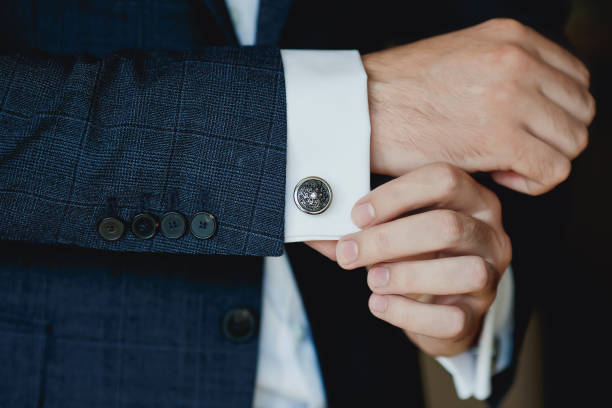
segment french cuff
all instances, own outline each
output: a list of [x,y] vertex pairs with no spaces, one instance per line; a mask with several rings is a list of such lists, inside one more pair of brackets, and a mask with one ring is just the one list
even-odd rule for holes
[[287,151],[285,221],[285,243],[311,240],[334,240],[358,230],[353,224],[350,216],[352,207],[357,200],[369,192],[370,184],[370,127],[367,90],[367,77],[358,51],[298,50],[281,50],[285,81],[287,110]]
[[508,367],[512,359],[513,347],[513,323],[514,283],[512,276],[513,272],[510,265],[505,272],[498,286],[496,298],[486,315],[483,324],[477,346],[461,354],[451,357],[437,357],[436,359],[452,376],[457,394],[460,399],[466,399],[472,397],[483,400],[489,397],[491,393],[491,380],[492,376]]

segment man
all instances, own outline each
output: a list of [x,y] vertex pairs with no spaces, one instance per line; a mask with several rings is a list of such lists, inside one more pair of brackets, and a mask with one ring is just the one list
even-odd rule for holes
[[[223,2],[78,2],[74,5],[40,1],[29,4],[11,3],[3,9],[0,103],[2,125],[1,210],[3,215],[2,318],[2,403],[7,406],[255,406],[396,404],[404,400],[422,403],[413,344],[436,356],[456,356],[442,362],[470,394],[489,396],[482,375],[465,373],[494,363],[499,370],[513,362],[519,345],[528,306],[524,278],[555,243],[543,241],[536,252],[521,227],[539,225],[547,237],[547,218],[531,223],[538,206],[507,226],[515,248],[515,320],[506,296],[501,318],[489,309],[510,258],[510,245],[501,223],[497,199],[463,172],[490,172],[497,183],[526,194],[543,194],[568,177],[570,160],[584,149],[594,110],[585,67],[562,48],[513,20],[497,20],[420,42],[415,40],[500,16],[517,16],[522,4],[454,2],[423,6],[290,2],[230,3],[231,15]],[[262,285],[261,258],[282,255],[284,242],[305,242],[347,269],[369,265],[368,280],[358,271],[344,271],[303,245],[291,244],[287,250],[300,291],[296,295],[285,258],[266,258]],[[564,14],[556,7],[528,14],[547,32],[560,29]],[[511,382],[511,369],[494,379],[491,401],[497,403]],[[367,195],[369,172],[397,177]],[[278,51],[282,48],[361,50],[363,61],[356,52]],[[491,358],[494,337],[505,343],[494,362]],[[257,42],[261,47],[238,47]]]

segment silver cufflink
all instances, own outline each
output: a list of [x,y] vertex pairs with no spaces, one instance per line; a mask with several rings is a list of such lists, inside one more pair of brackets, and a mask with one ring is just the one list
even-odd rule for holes
[[319,214],[325,211],[330,206],[332,199],[332,191],[330,186],[324,179],[317,177],[307,177],[298,182],[294,190],[294,200],[297,207],[302,211],[309,214]]

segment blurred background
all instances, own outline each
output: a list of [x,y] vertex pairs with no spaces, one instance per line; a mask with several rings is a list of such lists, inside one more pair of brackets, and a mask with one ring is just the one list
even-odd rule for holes
[[[592,75],[591,90],[598,104],[598,112],[590,133],[590,144],[584,154],[574,161],[574,170],[566,186],[571,192],[570,210],[565,219],[559,220],[563,231],[563,247],[559,249],[559,256],[563,257],[567,267],[561,271],[554,270],[542,271],[537,310],[531,320],[520,359],[516,382],[504,403],[502,408],[513,408],[582,406],[587,407],[611,406],[609,384],[612,357],[607,347],[611,343],[608,334],[612,299],[610,292],[612,281],[612,214],[611,210],[612,184],[612,102],[612,90],[612,0],[575,0],[572,13],[566,25],[565,31],[573,52],[589,66]],[[428,407],[484,408],[486,404],[475,400],[462,401],[457,399],[450,376],[432,358],[422,355],[421,359]]]

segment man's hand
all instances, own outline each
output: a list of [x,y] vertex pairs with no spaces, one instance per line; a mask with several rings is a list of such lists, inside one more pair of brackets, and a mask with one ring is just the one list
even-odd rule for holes
[[[502,226],[500,203],[494,193],[477,183],[465,172],[447,164],[430,164],[412,171],[379,187],[357,202],[352,212],[353,221],[364,230],[341,238],[336,247],[336,259],[344,269],[368,266],[367,282],[373,293],[369,301],[370,310],[376,316],[404,330],[414,343],[427,353],[438,356],[454,355],[464,351],[472,345],[479,332],[484,315],[495,298],[497,284],[511,260],[511,243]],[[331,246],[330,241],[310,243],[315,246]]]
[[529,28],[513,20],[498,19],[474,27],[364,56],[363,61],[367,73],[372,132],[371,147],[371,172],[397,176],[424,164],[440,161],[448,162],[467,171],[490,171],[497,182],[515,190],[534,195],[546,192],[567,178],[571,167],[570,160],[576,157],[588,144],[588,126],[595,115],[595,102],[589,91],[589,73],[583,64],[568,52]]

